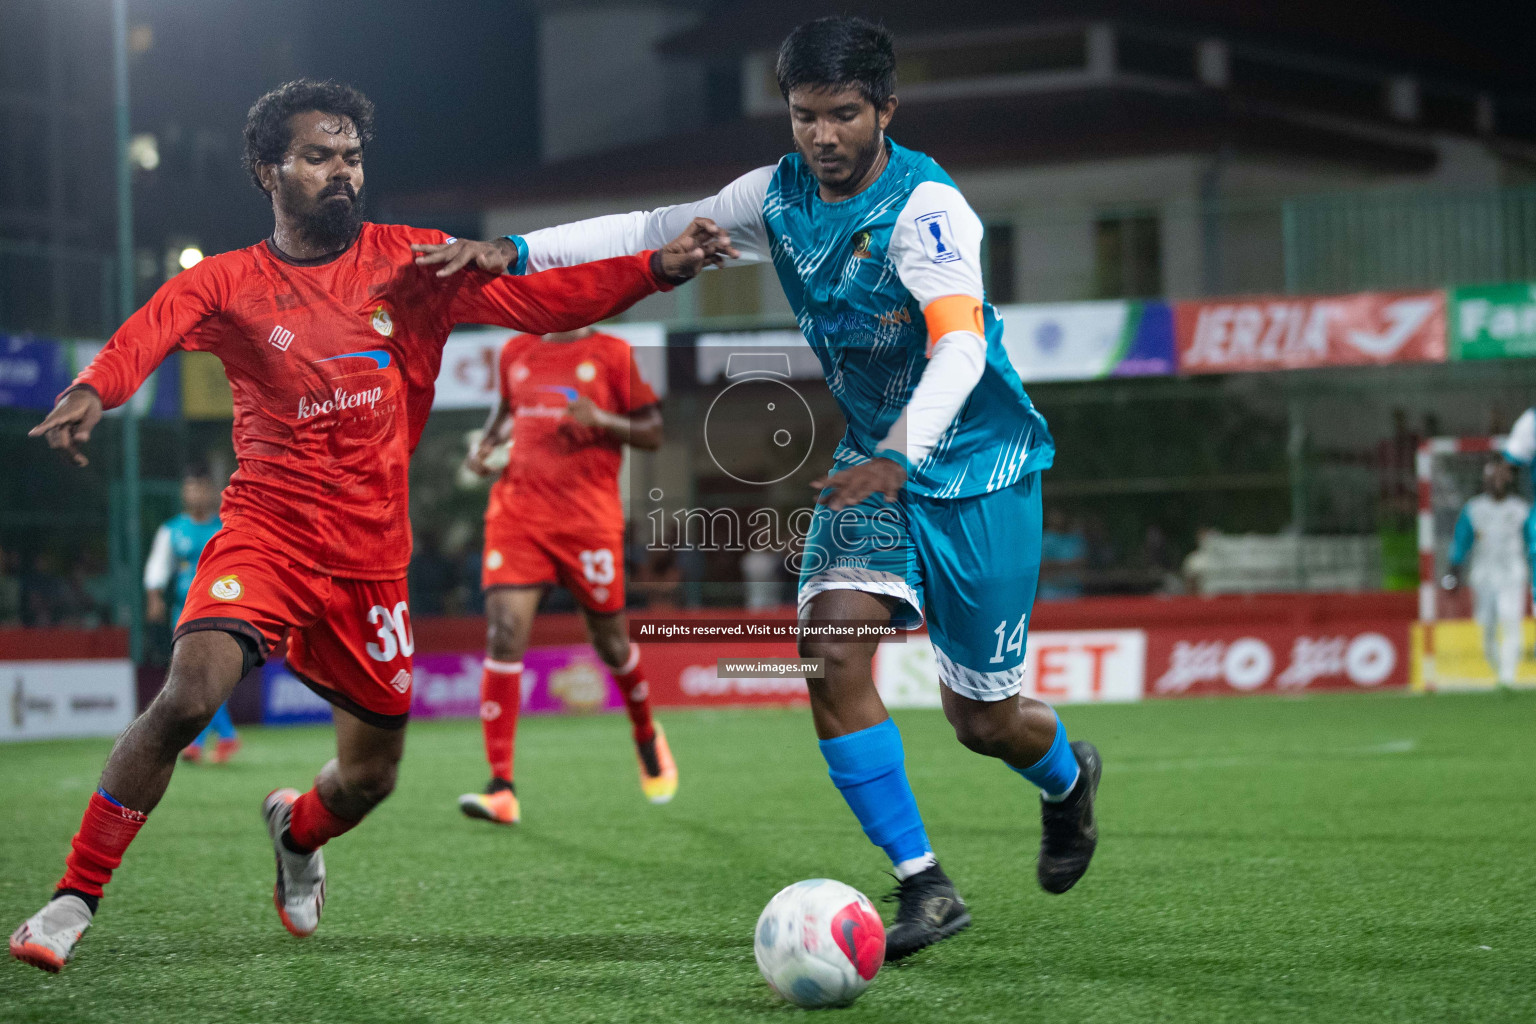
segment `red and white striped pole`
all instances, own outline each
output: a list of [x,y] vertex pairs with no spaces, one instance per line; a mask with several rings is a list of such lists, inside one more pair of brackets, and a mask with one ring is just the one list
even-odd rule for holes
[[1433,689],[1435,681],[1435,658],[1434,627],[1437,616],[1438,591],[1434,547],[1434,521],[1432,501],[1432,485],[1433,457],[1437,452],[1455,451],[1455,438],[1435,438],[1422,441],[1415,456],[1418,494],[1418,517],[1417,528],[1419,579],[1419,617],[1421,628],[1421,668],[1425,687]]

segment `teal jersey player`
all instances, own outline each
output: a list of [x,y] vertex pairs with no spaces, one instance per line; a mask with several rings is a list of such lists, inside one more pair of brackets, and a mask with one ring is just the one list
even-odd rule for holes
[[771,263],[848,425],[821,490],[804,542],[798,597],[802,656],[824,658],[825,677],[808,679],[812,715],[829,774],[870,840],[889,856],[899,883],[897,916],[887,931],[886,960],[899,960],[970,925],[970,912],[936,858],[906,777],[901,738],[874,685],[870,664],[878,641],[817,634],[814,627],[853,620],[929,627],[945,711],[961,741],[974,751],[998,758],[1041,789],[1042,827],[1036,877],[1048,892],[1065,892],[1084,874],[1098,842],[1093,806],[1101,765],[1092,744],[1071,742],[1052,708],[1022,696],[1026,637],[1041,562],[1041,474],[1053,461],[1055,443],[1005,355],[1002,322],[985,297],[980,266],[983,225],[937,162],[885,138],[896,109],[894,52],[888,32],[861,19],[837,16],[802,24],[782,43],[775,70],[789,110],[797,152],[745,174],[701,202],[591,219],[492,241],[418,247],[423,264],[530,272],[646,250],[688,228],[703,248],[730,241],[718,251],[740,263]]
[[1051,465],[1055,448],[1043,417],[1034,408],[1002,345],[1003,323],[982,293],[979,267],[981,224],[947,174],[931,158],[888,141],[887,167],[868,189],[836,204],[819,198],[818,181],[799,152],[785,156],[769,175],[756,171],[737,183],[751,200],[766,177],[760,208],[773,264],[806,339],[821,360],[828,384],[847,421],[847,432],[835,458],[850,465],[878,453],[923,376],[931,340],[924,308],[953,296],[980,297],[985,347],[984,372],[960,412],[908,470],[907,490],[926,497],[959,498],[1001,490]]
[[[898,461],[906,470],[903,500],[893,504],[870,497],[849,511],[818,504],[803,552],[798,600],[803,610],[821,593],[842,588],[880,594],[899,602],[893,616],[901,626],[929,625],[943,683],[963,696],[984,702],[1018,694],[1025,660],[1024,640],[1039,566],[1039,472],[1052,463],[1055,443],[1002,348],[1003,323],[985,299],[980,272],[981,222],[951,180],[931,158],[885,140],[886,167],[866,189],[836,203],[821,198],[818,180],[800,152],[738,178],[712,199],[643,213],[605,217],[542,230],[517,238],[519,271],[535,271],[640,248],[704,215],[728,231],[743,261],[771,261],[847,423],[830,476],[879,457]],[[978,504],[973,531],[938,530],[926,524],[966,498]],[[904,542],[888,543],[892,518]]]
[[200,520],[184,512],[162,524],[155,537],[145,571],[145,590],[166,590],[170,599],[170,619],[172,626],[179,619],[193,580],[203,548],[223,526],[217,514]]
[[[200,468],[187,471],[182,484],[183,512],[162,524],[156,532],[145,567],[144,581],[151,621],[160,621],[169,605],[168,621],[173,631],[180,619],[204,548],[223,527],[218,513],[218,491],[206,471]],[[204,747],[211,734],[218,738],[211,759],[219,764],[229,759],[239,748],[238,737],[227,704],[219,707],[206,727],[182,752],[183,759],[194,762],[201,761]]]
[[[1519,469],[1531,472],[1536,480],[1536,408],[1528,408],[1516,419],[1504,441],[1501,453],[1508,462]],[[1536,512],[1526,520],[1525,535],[1526,560],[1532,585],[1536,587]]]
[[[887,167],[867,190],[834,204],[819,198],[817,179],[799,152],[744,175],[712,199],[636,214],[598,218],[515,237],[519,274],[600,258],[595,253],[647,248],[670,227],[683,228],[695,216],[709,217],[729,232],[744,264],[771,260],[805,339],[816,353],[848,426],[835,459],[849,465],[874,457],[886,444],[924,374],[935,335],[924,313],[935,303],[958,297],[977,299],[982,322],[975,331],[984,341],[983,371],[960,411],[935,438],[918,438],[903,429],[901,456],[919,455],[908,467],[907,491],[929,498],[960,498],[1002,490],[1051,465],[1055,447],[1043,416],[1034,408],[1002,345],[1003,323],[984,296],[980,270],[981,223],[950,178],[933,159],[887,140]],[[976,305],[966,303],[960,314],[968,318]]]

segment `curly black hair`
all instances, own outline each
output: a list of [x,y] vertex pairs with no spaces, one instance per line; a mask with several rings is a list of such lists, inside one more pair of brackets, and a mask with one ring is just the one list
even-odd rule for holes
[[316,111],[348,119],[355,128],[361,145],[365,148],[374,136],[374,105],[362,92],[351,86],[335,82],[298,79],[284,84],[261,96],[250,108],[244,128],[244,158],[247,169],[256,187],[266,194],[257,172],[258,165],[264,163],[280,163],[291,141],[290,119],[295,114]]
[[776,78],[785,99],[794,88],[856,87],[877,109],[883,107],[894,91],[896,82],[896,65],[892,35],[882,26],[855,16],[823,17],[800,25],[783,41],[777,55]]

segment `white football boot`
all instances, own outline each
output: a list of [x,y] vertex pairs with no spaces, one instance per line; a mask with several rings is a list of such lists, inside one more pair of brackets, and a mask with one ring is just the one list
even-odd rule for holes
[[282,837],[289,827],[292,806],[300,794],[291,787],[270,792],[263,802],[263,813],[275,851],[277,871],[273,897],[278,914],[285,928],[296,937],[307,937],[316,930],[325,898],[325,869],[323,855],[320,849],[308,854],[294,853],[283,844]]
[[68,894],[52,900],[20,926],[10,937],[9,950],[14,958],[51,973],[58,973],[71,959],[75,945],[92,922],[93,913],[80,897]]

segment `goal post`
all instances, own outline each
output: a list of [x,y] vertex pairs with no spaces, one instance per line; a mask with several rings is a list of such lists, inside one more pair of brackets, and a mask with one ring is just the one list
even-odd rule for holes
[[[1449,556],[1456,522],[1465,503],[1483,489],[1483,468],[1488,458],[1503,449],[1503,436],[1435,437],[1421,442],[1417,453],[1419,590],[1418,595],[1418,621],[1415,629],[1416,681],[1429,690],[1492,688],[1498,684],[1497,671],[1485,655],[1481,628],[1474,618],[1471,588],[1467,581],[1453,593],[1444,590],[1441,582],[1449,569]],[[1521,627],[1521,655],[1514,683],[1536,686],[1536,660],[1532,654],[1536,628],[1529,614],[1529,592]],[[1530,499],[1528,474],[1517,473],[1516,492]]]

